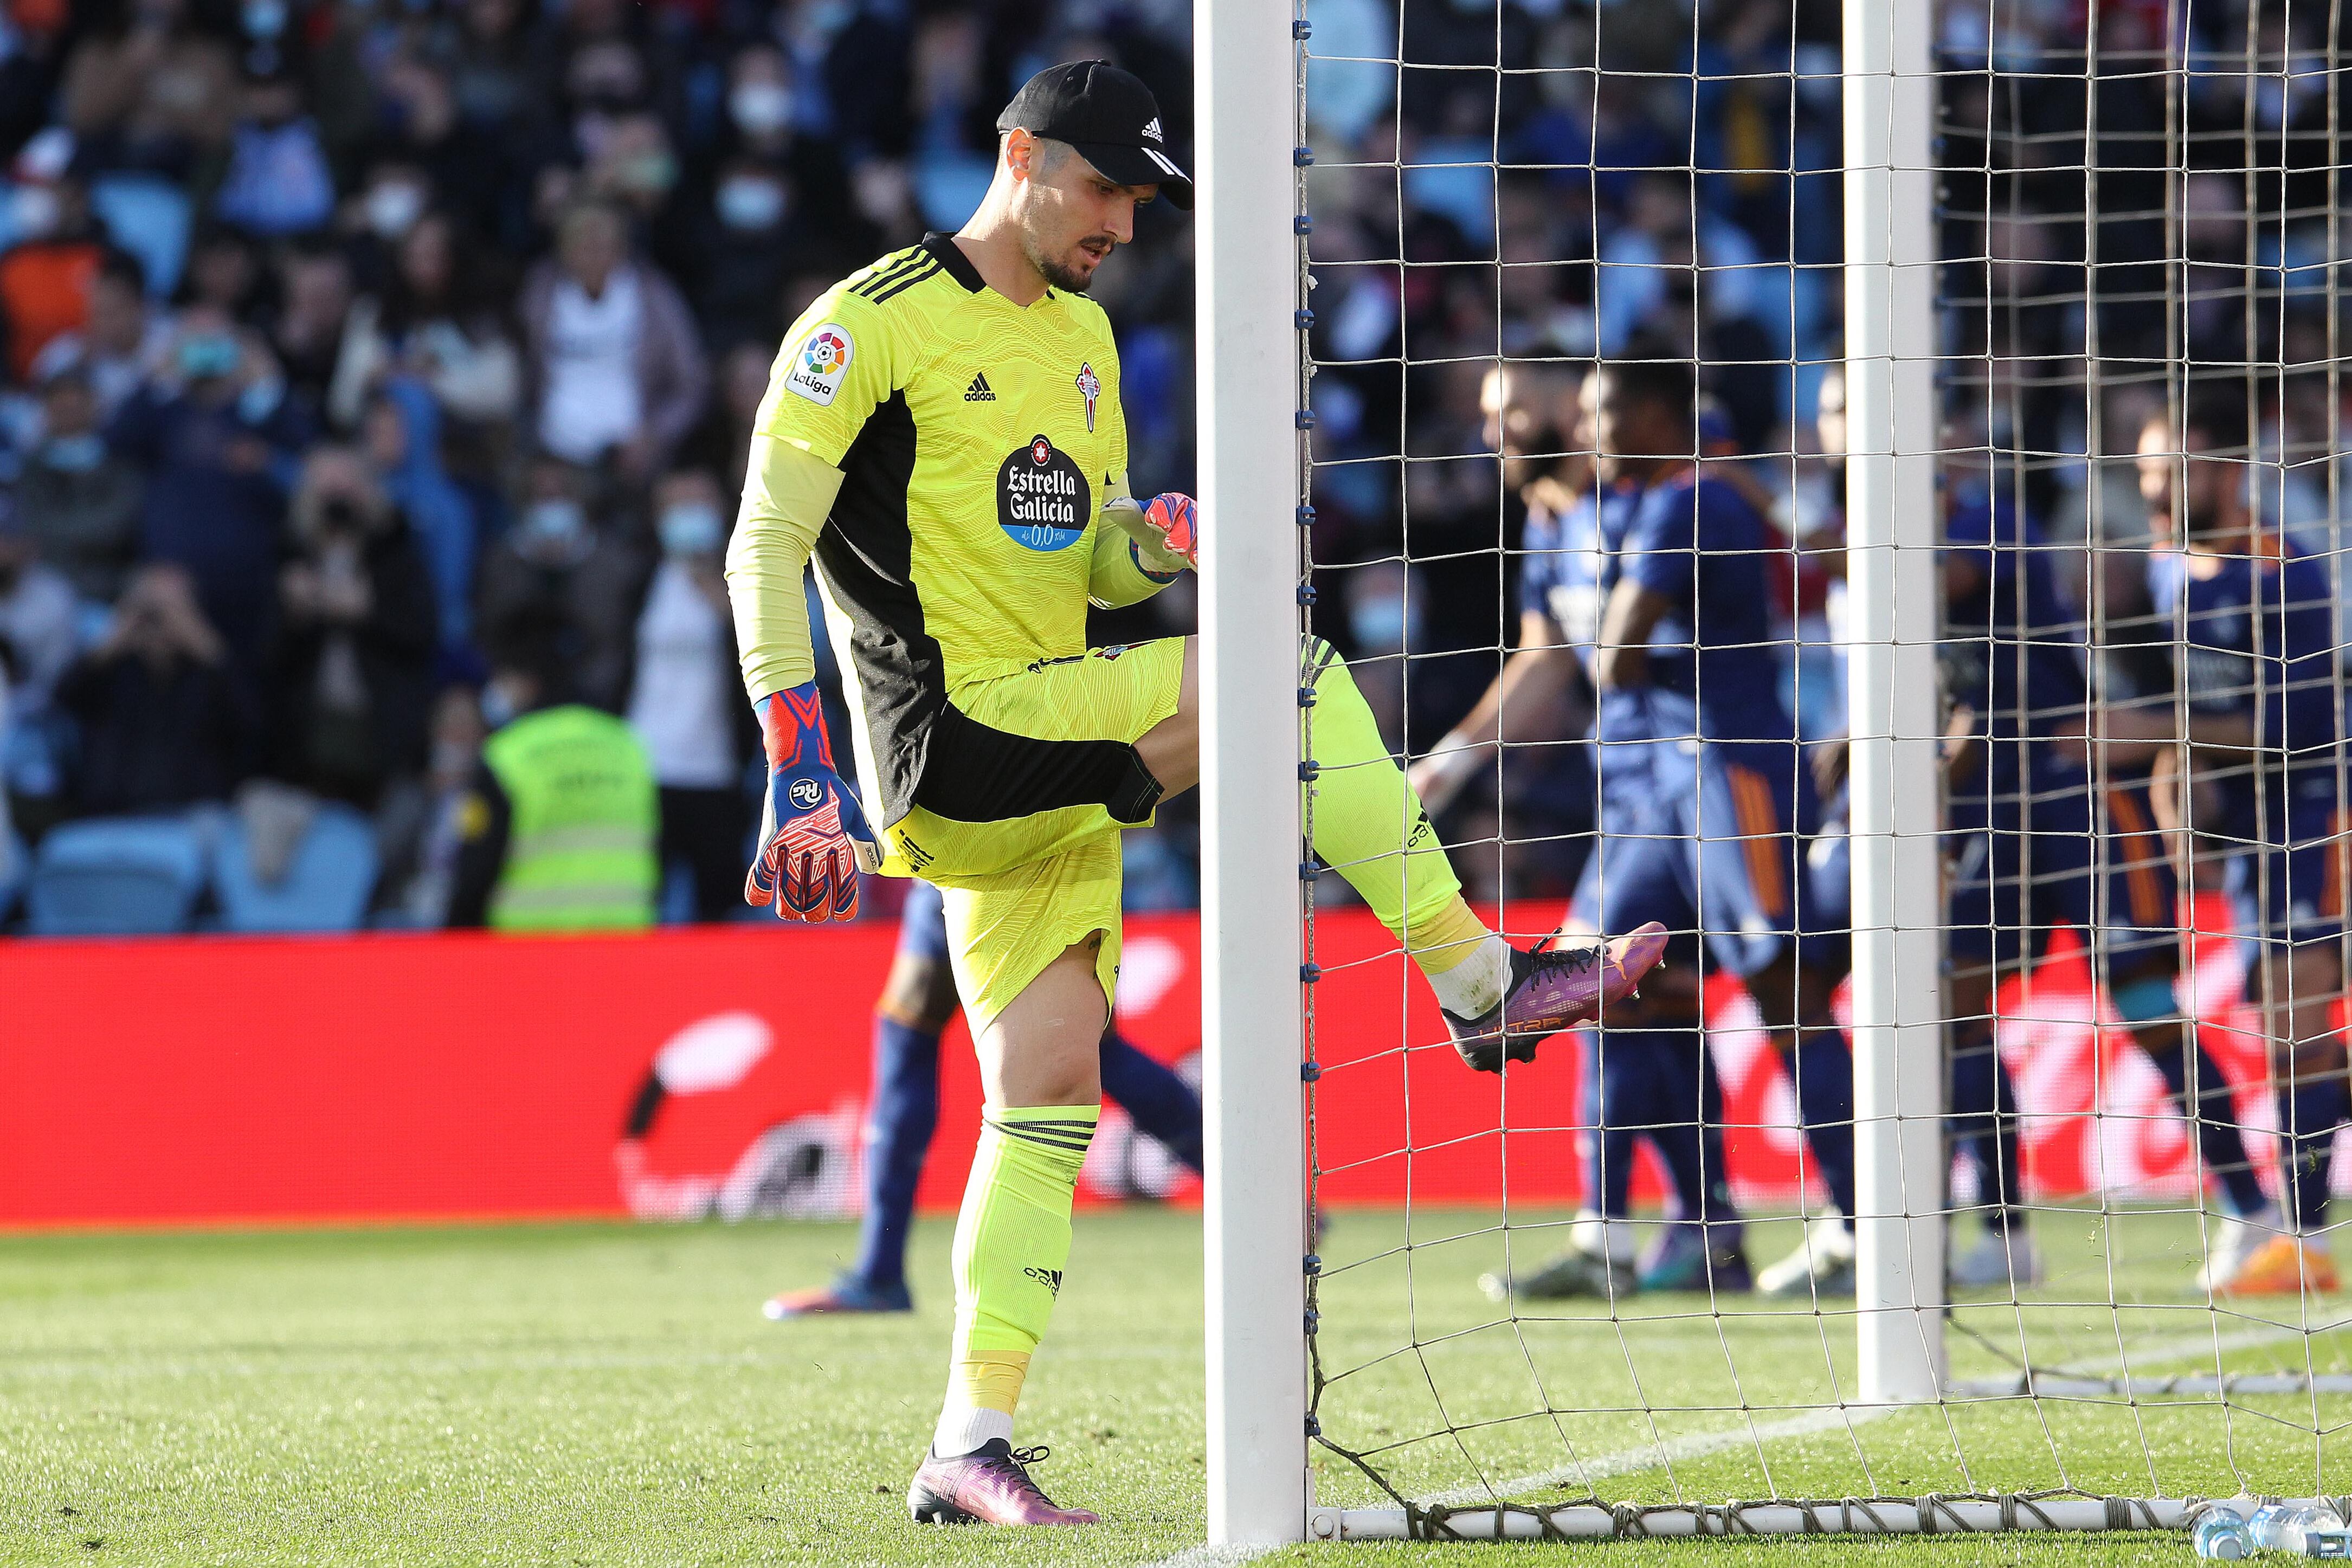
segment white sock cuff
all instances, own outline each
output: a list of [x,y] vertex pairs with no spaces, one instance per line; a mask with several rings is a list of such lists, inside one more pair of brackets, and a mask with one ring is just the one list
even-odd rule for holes
[[950,1404],[943,1408],[934,1435],[933,1452],[940,1458],[952,1458],[974,1452],[990,1441],[1000,1437],[1010,1441],[1013,1424],[1013,1415],[992,1408]]
[[1502,1002],[1510,972],[1508,946],[1499,935],[1490,932],[1478,941],[1474,952],[1457,966],[1427,977],[1441,1008],[1458,1018],[1475,1020]]

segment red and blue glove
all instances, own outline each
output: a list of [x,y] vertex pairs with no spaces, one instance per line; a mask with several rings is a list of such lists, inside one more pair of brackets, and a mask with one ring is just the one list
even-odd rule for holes
[[855,919],[858,910],[858,869],[877,870],[882,859],[879,840],[869,826],[856,796],[835,770],[818,687],[814,680],[764,698],[759,708],[770,774],[759,853],[747,876],[745,898],[752,906],[772,904],[778,918],[815,923]]
[[[1187,568],[1196,570],[1199,536],[1198,509],[1193,497],[1178,493],[1164,493],[1155,496],[1143,508],[1143,519],[1156,538],[1160,548],[1168,557],[1180,557]],[[1142,561],[1139,555],[1139,565],[1149,570],[1154,563]]]

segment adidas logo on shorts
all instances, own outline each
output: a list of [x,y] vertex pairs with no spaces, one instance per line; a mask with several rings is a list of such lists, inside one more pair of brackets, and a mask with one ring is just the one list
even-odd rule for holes
[[996,401],[996,397],[982,373],[977,372],[963,394],[963,401],[970,402]]
[[1036,1267],[1024,1267],[1023,1273],[1029,1278],[1046,1286],[1050,1293],[1057,1298],[1063,1277],[1063,1270],[1040,1269]]

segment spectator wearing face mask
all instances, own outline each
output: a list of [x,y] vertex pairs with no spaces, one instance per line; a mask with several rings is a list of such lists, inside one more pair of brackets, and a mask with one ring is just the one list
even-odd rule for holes
[[6,366],[12,380],[24,381],[43,349],[62,335],[84,330],[88,323],[91,286],[106,255],[105,235],[91,215],[84,183],[71,167],[73,140],[64,131],[49,131],[37,135],[17,159],[18,183],[12,202],[11,226],[19,238],[0,258],[0,329],[5,329]]
[[175,382],[147,386],[125,403],[107,433],[108,445],[148,474],[142,508],[142,556],[186,568],[208,618],[225,638],[240,670],[257,671],[277,624],[279,528],[296,456],[310,436],[310,422],[287,396],[277,363],[257,334],[236,328],[215,309],[195,306],[185,312],[169,361]]
[[154,811],[225,800],[243,774],[258,723],[249,687],[234,674],[226,645],[200,606],[192,575],[176,564],[156,563],[142,568],[126,590],[105,637],[67,672],[58,686],[57,702],[79,719],[81,741],[76,800],[81,811],[96,814]]
[[630,256],[625,223],[614,209],[593,203],[570,209],[558,228],[557,256],[536,267],[524,284],[518,308],[527,345],[526,365],[538,444],[568,463],[589,465],[609,456],[625,477],[641,484],[654,474],[699,416],[708,383],[708,368],[692,318],[675,287],[659,271]]
[[44,435],[25,464],[16,487],[15,517],[45,560],[63,575],[75,595],[89,604],[110,604],[121,591],[137,547],[143,482],[136,466],[110,451],[100,431],[100,406],[89,371],[72,365],[48,377],[41,391]]
[[796,126],[799,104],[792,84],[791,62],[773,45],[761,40],[740,48],[729,62],[727,136],[722,142],[726,165],[742,164],[772,172],[786,187],[798,211],[826,213],[827,222],[795,236],[800,245],[823,248],[824,254],[807,262],[801,269],[834,276],[844,267],[854,267],[878,253],[879,236],[858,217],[851,201],[848,178],[834,141],[800,135]]
[[295,554],[278,579],[283,625],[274,674],[271,760],[274,776],[324,796],[373,809],[389,783],[423,768],[438,637],[434,585],[411,528],[353,449],[327,444],[311,449],[289,509],[289,531]]
[[649,563],[605,513],[603,488],[592,472],[544,456],[530,465],[514,523],[481,562],[476,623],[486,628],[507,624],[524,613],[539,614],[551,626],[567,671],[567,689],[575,699],[618,714],[627,695],[637,607],[642,599]]
[[723,167],[711,191],[707,209],[698,212],[691,225],[690,265],[684,269],[698,319],[719,339],[777,340],[787,323],[782,319],[782,283],[791,273],[795,234],[808,229],[790,223],[796,204],[789,176],[778,167],[738,158]]
[[737,650],[722,569],[727,527],[718,481],[707,471],[688,470],[668,475],[656,489],[656,530],[662,552],[635,622],[635,669],[626,716],[646,749],[660,792],[663,864],[684,866],[690,879],[697,920],[722,920],[740,905],[744,837],[750,825],[742,780],[751,733],[749,708],[735,696],[740,685]]

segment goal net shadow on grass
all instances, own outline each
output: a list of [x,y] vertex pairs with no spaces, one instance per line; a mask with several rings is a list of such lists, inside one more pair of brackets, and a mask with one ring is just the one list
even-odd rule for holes
[[[1895,639],[1935,647],[1939,762],[1893,782],[1933,794],[1947,1060],[1998,1057],[2011,1083],[1987,1112],[2020,1149],[2015,1170],[1948,1149],[1948,1185],[1903,1200],[1937,1212],[1955,1250],[1981,1245],[2005,1206],[2033,1241],[2035,1277],[1953,1290],[1937,1322],[1939,1398],[1905,1405],[1864,1397],[1853,1291],[1633,1291],[1549,1300],[1517,1287],[1578,1239],[1594,1053],[1568,1035],[1499,1082],[1465,1073],[1418,977],[1329,869],[1308,881],[1309,1192],[1328,1226],[1309,1260],[1313,1503],[1383,1533],[1509,1532],[1744,1530],[1732,1500],[1997,1499],[1780,1519],[1775,1530],[2179,1526],[2202,1499],[2352,1491],[2337,1436],[2352,1410],[2352,1304],[2327,1291],[2216,1295],[2199,1278],[2225,1249],[2220,1186],[2152,1055],[2146,989],[2129,1025],[2116,999],[2153,926],[2172,934],[2173,1021],[2230,1082],[2200,1113],[2236,1131],[2268,1202],[2292,1209],[2278,1155],[2282,1074],[2308,1075],[2341,1017],[2342,819],[2299,827],[2281,779],[2325,776],[2347,802],[2340,716],[2319,740],[2284,716],[2304,696],[2342,714],[2340,569],[2339,20],[2329,7],[2196,3],[2106,9],[2091,37],[2062,7],[1990,0],[1934,6],[1927,63],[1893,80],[1889,115],[1925,115],[1929,225],[1935,528],[1897,524],[1895,549],[1934,558],[1937,622]],[[1598,520],[1583,544],[1551,514],[1607,487],[1571,391],[1591,368],[1665,354],[1689,365],[1699,398],[1684,461],[1754,507],[1768,632],[1745,651],[1770,667],[1788,727],[1741,733],[1795,835],[1778,867],[1794,886],[1843,850],[1839,800],[1814,764],[1845,729],[1853,647],[1841,450],[1848,331],[1840,161],[1844,68],[1834,6],[1395,6],[1306,2],[1299,68],[1307,490],[1302,570],[1313,631],[1339,643],[1402,761],[1449,758],[1433,823],[1475,903],[1522,946],[1559,926],[1602,838],[1673,840],[1676,820],[1619,810],[1626,794],[1691,792],[1717,740],[1701,685],[1734,664],[1703,571],[1653,653],[1688,669],[1689,727],[1651,745],[1595,730],[1611,589],[1638,549]],[[1797,1247],[1827,1199],[1781,1053],[1718,943],[1754,915],[1692,872],[1674,956],[1706,1029],[1747,1260],[1759,1269]],[[2243,657],[2216,672],[2227,629],[2162,596],[2160,513],[2193,527],[2200,462],[2227,467],[2255,555],[2305,557],[2329,583],[2324,661],[2303,660],[2257,586]],[[2147,712],[2184,736],[2231,701],[2258,716],[2232,751],[2175,746],[2170,784],[2151,754],[2080,747],[2082,829],[2071,831],[2042,754]],[[1499,748],[1454,728],[1534,630],[1577,652],[1580,675],[1506,701]],[[1673,1203],[1653,1150],[1635,1172],[1636,1231],[1654,1246]],[[1753,860],[1767,834],[1693,811],[1691,838]],[[2233,441],[2182,423],[2218,394],[2245,412]],[[2174,489],[2151,499],[2137,459],[2152,420]],[[2336,952],[2332,979],[2295,967],[2289,942]],[[1971,957],[1998,973],[1978,991],[1951,984]],[[1982,580],[1964,596],[1943,575],[1958,556]],[[1993,890],[1974,905],[1949,896],[1974,873]],[[1778,935],[1820,934],[1791,906]],[[2151,852],[2172,882],[2133,880]]]

